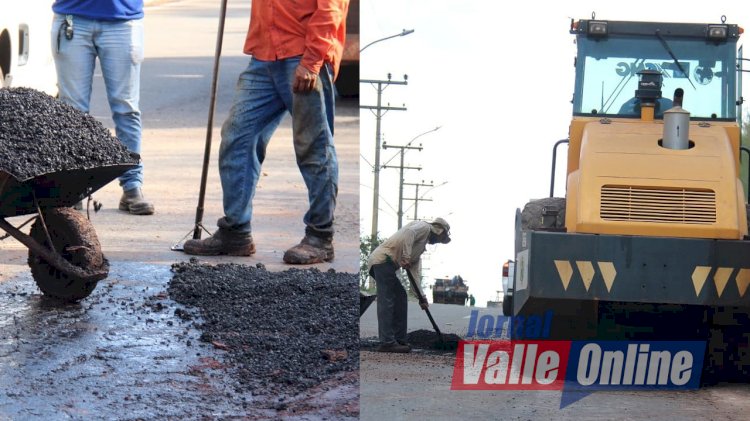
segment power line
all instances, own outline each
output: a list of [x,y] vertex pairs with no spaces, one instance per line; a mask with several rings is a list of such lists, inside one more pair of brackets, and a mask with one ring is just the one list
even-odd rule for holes
[[374,167],[365,157],[365,156],[360,153],[360,155],[361,159],[365,161],[366,164],[372,168],[374,168]]
[[[393,212],[397,212],[396,208],[387,201],[383,196],[379,195],[379,197]],[[367,188],[372,189],[372,187],[359,183],[360,187],[364,187]]]

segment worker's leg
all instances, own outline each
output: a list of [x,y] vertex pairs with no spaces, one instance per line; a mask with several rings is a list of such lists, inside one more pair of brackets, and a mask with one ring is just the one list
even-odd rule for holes
[[407,326],[408,300],[407,293],[398,279],[396,278],[400,287],[397,291],[395,296],[394,315],[394,332],[396,341],[401,344],[407,344]]
[[[140,77],[140,70],[144,55],[144,44],[143,19],[123,21],[99,21],[101,30],[94,35],[94,43],[99,55],[100,64],[117,137],[132,152],[140,154],[142,137],[141,114],[139,107]],[[119,178],[120,184],[125,192],[143,186],[143,167],[141,163],[139,166],[128,171]]]
[[285,113],[285,106],[276,89],[274,82],[273,63],[252,59],[248,67],[240,76],[236,88],[234,102],[229,115],[222,128],[222,138],[219,154],[219,167],[221,179],[225,217],[220,220],[219,226],[240,232],[251,232],[252,203],[268,143],[272,135]]
[[219,153],[219,169],[223,193],[223,201],[225,216],[218,220],[219,229],[211,237],[201,240],[188,240],[183,247],[186,254],[203,255],[213,255],[222,254],[248,256],[256,252],[251,233],[252,202],[261,171],[261,166],[265,158],[266,149],[272,135],[285,113],[285,107],[274,86],[272,63],[252,59],[244,72],[240,75],[236,88],[234,102],[229,115],[222,128],[222,138]]
[[96,52],[92,39],[95,22],[90,20],[77,18],[74,22],[74,31],[71,39],[67,39],[65,33],[65,16],[56,14],[53,21],[51,35],[51,45],[57,74],[59,95],[60,100],[84,112],[89,112],[89,107],[96,56]]
[[396,319],[397,310],[396,308],[399,304],[399,295],[401,292],[405,296],[404,289],[396,275],[397,267],[391,263],[383,263],[372,266],[372,271],[377,287],[377,310],[379,339],[382,344],[396,344],[398,323]]
[[324,65],[321,69],[312,91],[303,93],[293,93],[292,86],[296,69],[299,65],[301,58],[295,57],[279,61],[276,65],[279,69],[276,75],[285,75],[276,79],[277,88],[284,99],[285,105],[292,113],[293,139],[297,163],[308,191],[308,199],[309,207],[303,219],[306,226],[305,236],[301,242],[284,253],[284,262],[292,264],[310,264],[334,260],[334,251],[332,241],[334,231],[333,223],[338,185],[338,166],[333,139],[334,94],[333,77],[330,65]]
[[[333,78],[330,65],[326,64],[321,69],[314,88],[311,92],[294,94],[292,107],[294,147],[298,166],[308,189],[309,208],[304,217],[307,234],[328,239],[334,235],[333,223],[338,185],[338,165],[333,136],[334,130],[334,95]],[[296,68],[297,64],[292,61],[284,65]]]

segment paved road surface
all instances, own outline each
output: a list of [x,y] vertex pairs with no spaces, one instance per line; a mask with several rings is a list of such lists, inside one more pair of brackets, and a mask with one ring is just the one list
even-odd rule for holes
[[[366,421],[373,420],[444,420],[467,419],[551,420],[746,420],[750,411],[750,385],[727,384],[690,391],[626,392],[596,392],[560,410],[561,391],[450,391],[455,355],[421,351],[408,354],[385,354],[364,350],[360,353],[360,419]],[[471,308],[453,305],[431,304],[430,309],[441,331],[462,335],[466,334]],[[360,319],[360,338],[371,338],[377,335],[376,301]],[[409,331],[420,329],[432,329],[429,321],[416,302],[409,302]],[[480,314],[500,315],[502,310],[481,308]]]
[[[152,216],[131,216],[117,210],[121,190],[115,180],[93,196],[104,204],[103,210],[91,217],[105,254],[110,260],[167,264],[186,259],[185,254],[171,251],[171,246],[193,230],[203,161],[212,70],[218,24],[219,3],[211,0],[180,0],[161,3],[145,10],[146,56],[142,69],[143,159],[145,167],[144,194],[156,204],[156,214]],[[282,270],[288,267],[281,262],[284,251],[298,242],[304,234],[303,215],[307,208],[307,192],[296,165],[291,139],[291,120],[286,118],[271,141],[254,202],[253,233],[258,251],[252,258],[208,258],[203,260],[213,262],[235,261],[254,265],[260,261],[271,270]],[[332,269],[355,273],[358,269],[358,189],[359,111],[356,101],[348,100],[338,103],[336,122],[336,142],[340,165],[340,177],[335,236],[336,258],[333,263],[314,265],[322,270]],[[228,113],[238,75],[250,61],[242,49],[249,19],[250,0],[229,2],[221,65],[203,224],[211,231],[216,230],[216,220],[222,216],[221,193],[217,164],[220,128]],[[7,275],[24,269],[27,250],[13,239],[0,242],[0,275]],[[91,114],[113,128],[101,77],[97,69]],[[24,218],[11,218],[18,225]]]

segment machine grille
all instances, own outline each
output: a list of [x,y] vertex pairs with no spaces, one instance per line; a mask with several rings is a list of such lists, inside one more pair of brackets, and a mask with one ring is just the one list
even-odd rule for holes
[[712,224],[716,222],[716,199],[714,191],[703,189],[666,189],[630,186],[622,186],[604,185],[601,190],[601,199],[600,216],[603,220],[695,224]]

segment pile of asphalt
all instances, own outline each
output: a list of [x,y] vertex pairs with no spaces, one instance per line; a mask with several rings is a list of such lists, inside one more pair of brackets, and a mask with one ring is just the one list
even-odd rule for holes
[[89,169],[109,165],[137,163],[139,158],[133,154],[96,119],[44,93],[29,88],[2,88],[0,92],[0,170],[8,173],[20,180],[24,180],[45,174],[67,170]]
[[447,333],[442,333],[442,342],[436,332],[428,330],[417,330],[407,333],[407,342],[414,348],[440,350],[454,350],[458,348],[458,343],[461,339],[458,335]]
[[358,282],[356,274],[338,273],[332,270],[322,272],[316,269],[292,269],[281,272],[269,272],[263,268],[234,264],[206,265],[192,260],[172,265],[173,277],[167,288],[171,298],[184,305],[199,308],[203,322],[198,327],[202,330],[201,340],[227,351],[229,363],[233,366],[241,384],[255,394],[295,393],[309,388],[347,372],[355,372],[359,370],[358,305]]
[[[407,342],[414,351],[442,353],[447,352],[452,352],[456,350],[459,342],[462,338],[456,334],[448,333],[442,333],[442,342],[434,330],[421,329],[407,333]],[[377,351],[380,345],[378,337],[360,338],[360,349],[367,351]]]

